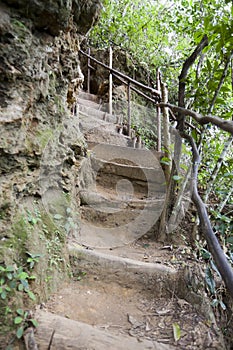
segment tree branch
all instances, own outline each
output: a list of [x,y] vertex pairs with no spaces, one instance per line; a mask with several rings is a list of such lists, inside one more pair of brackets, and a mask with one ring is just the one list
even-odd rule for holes
[[[179,86],[178,99],[178,103],[179,107],[185,107],[185,90],[186,84],[185,80],[187,76],[189,69],[193,64],[198,56],[202,51],[208,44],[208,39],[207,35],[204,35],[204,36],[191,55],[186,60],[183,65],[183,67],[181,73],[179,77]],[[184,127],[184,119],[182,113],[179,113],[178,118],[178,123],[181,125],[179,126],[183,131]]]
[[192,195],[192,199],[197,209],[201,224],[201,227],[204,234],[210,251],[213,257],[215,263],[219,271],[229,293],[233,299],[233,270],[229,263],[225,254],[222,249],[214,232],[212,228],[210,220],[207,212],[206,207],[201,198],[198,192],[198,170],[200,162],[200,156],[196,145],[193,138],[189,135],[183,133],[181,136],[189,141],[192,148],[193,158],[193,175],[192,184],[193,190]]
[[211,123],[216,126],[217,126],[221,129],[230,133],[233,134],[233,121],[227,120],[225,120],[217,116],[214,116],[210,115],[204,116],[198,113],[191,110],[173,105],[169,103],[159,103],[160,108],[161,107],[167,107],[170,109],[174,112],[178,112],[184,115],[188,115],[190,116],[197,121],[200,125],[204,125],[210,123]]

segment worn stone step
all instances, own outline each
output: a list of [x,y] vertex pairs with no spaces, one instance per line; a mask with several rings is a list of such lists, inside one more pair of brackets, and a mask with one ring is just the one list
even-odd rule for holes
[[153,151],[144,149],[127,148],[123,146],[116,146],[111,144],[105,145],[97,143],[93,143],[91,148],[95,150],[94,151],[96,157],[106,161],[110,160],[117,159],[120,164],[124,164],[124,161],[129,162],[128,164],[133,163],[138,166],[145,167],[161,168],[160,159],[163,155],[162,152],[158,152],[154,150]]
[[[88,225],[105,229],[117,228],[117,240],[120,237],[128,242],[140,237],[142,232],[142,235],[147,233],[151,229],[152,229],[161,214],[163,207],[163,202],[156,202],[158,203],[148,204],[148,205],[141,203],[137,207],[134,202],[132,206],[128,204],[120,206],[112,205],[112,203],[108,203],[94,204],[80,207],[81,221],[82,219],[81,225]],[[140,226],[134,227],[138,217],[143,215],[148,220],[150,220],[150,225],[147,225],[144,220]],[[133,236],[131,240],[127,235],[123,236],[124,231],[129,228],[130,224],[131,226],[130,236]],[[138,232],[139,227],[141,227],[142,231]],[[105,244],[108,244],[109,239],[107,239]],[[107,237],[111,234],[107,232]],[[135,230],[136,237],[133,235]],[[114,229],[111,233],[114,234]]]
[[127,337],[123,335],[115,335],[108,332],[97,329],[93,326],[77,321],[71,320],[64,317],[40,310],[36,313],[35,317],[38,321],[38,325],[35,337],[36,342],[40,345],[40,350],[69,350],[122,350],[169,350],[176,349],[172,346],[144,339],[139,341],[134,337]]
[[137,290],[145,291],[153,290],[153,294],[158,298],[161,296],[170,298],[171,294],[171,291],[175,291],[179,289],[181,285],[185,283],[182,279],[182,274],[180,269],[167,265],[156,263],[147,263],[145,262],[109,254],[99,249],[87,249],[83,246],[73,243],[68,245],[68,247],[74,274],[78,271],[84,271],[93,275],[99,275],[102,279],[108,283],[115,282],[130,288],[133,284]]
[[94,206],[98,209],[99,208],[105,208],[128,209],[143,209],[145,206],[149,209],[153,210],[157,207],[163,205],[164,200],[166,195],[160,193],[153,197],[149,197],[144,194],[143,196],[141,192],[135,192],[131,194],[128,193],[126,188],[122,188],[122,192],[118,192],[113,190],[107,192],[106,189],[99,186],[95,187],[96,191],[89,189],[84,189],[79,191],[80,202],[82,206],[88,205],[90,206]]
[[94,106],[88,106],[86,103],[85,105],[79,104],[79,112],[81,112],[86,114],[89,116],[93,116],[98,119],[113,123],[117,123],[118,119],[117,116],[110,114],[105,111],[100,110],[95,108],[92,107]]
[[79,105],[80,105],[92,108],[97,110],[101,110],[101,104],[97,101],[98,102],[91,100],[85,99],[78,97],[77,101]]
[[81,90],[80,92],[79,90],[78,97],[78,98],[89,101],[92,101],[96,103],[99,103],[99,99],[100,100],[98,96],[87,92],[85,92]]
[[[106,349],[105,344],[111,349],[146,349],[153,344],[152,349],[171,349],[175,348],[180,350],[217,349],[225,349],[222,335],[216,324],[211,308],[204,295],[195,294],[188,285],[187,273],[184,268],[168,266],[160,264],[142,262],[94,251],[73,244],[69,246],[70,258],[74,280],[63,284],[58,292],[51,296],[48,302],[42,306],[44,310],[38,310],[35,316],[38,321],[39,325],[35,334],[37,342],[44,345],[41,349],[75,349],[78,342],[78,349]],[[180,338],[175,340],[174,325],[180,328]]]
[[161,214],[163,206],[159,208],[158,207],[153,210],[152,207],[145,207],[142,209],[128,209],[106,208],[102,208],[98,211],[95,205],[93,207],[89,206],[81,207],[80,213],[81,215],[80,230],[78,239],[79,243],[92,248],[112,248],[124,246],[135,241],[144,235],[152,231]]
[[113,145],[115,145],[127,147],[129,144],[129,138],[121,134],[117,133],[115,125],[106,121],[99,119],[94,116],[91,116],[87,114],[80,112],[79,115],[79,120],[81,127],[81,129],[85,136],[87,143],[92,143],[94,142],[100,144],[106,144],[110,143]]
[[[165,178],[163,173],[162,168],[142,167],[137,165],[125,164],[121,164],[114,159],[112,161],[108,161],[97,158],[94,155],[91,159],[91,164],[93,169],[96,173],[96,180],[98,184],[102,185],[102,187],[108,187],[113,188],[121,192],[126,188],[128,183],[128,191],[134,193],[140,186],[145,188],[143,191],[147,193],[147,197],[155,197],[157,193],[165,194],[166,190]],[[130,191],[130,186],[132,187]]]

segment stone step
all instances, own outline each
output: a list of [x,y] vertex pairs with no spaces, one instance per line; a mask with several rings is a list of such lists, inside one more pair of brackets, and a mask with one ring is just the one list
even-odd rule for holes
[[[194,271],[198,271],[197,266],[186,267],[172,263],[173,251],[165,259],[168,265],[138,261],[108,254],[99,251],[86,249],[73,243],[68,246],[74,279],[68,284],[63,284],[58,292],[50,297],[49,301],[43,305],[43,310],[37,310],[35,316],[39,324],[35,332],[35,340],[40,346],[40,350],[48,349],[55,350],[70,349],[103,350],[110,349],[119,350],[123,349],[132,350],[138,349],[170,350],[175,349],[184,350],[211,349],[209,350],[219,349],[226,350],[222,335],[216,324],[211,307],[204,294],[199,294],[190,288],[190,276],[196,277]],[[180,329],[180,337],[176,338],[175,329]],[[191,271],[195,275],[190,275]]]
[[154,150],[153,151],[145,149],[128,148],[121,146],[117,146],[109,144],[104,144],[104,145],[97,143],[93,143],[92,150],[94,147],[95,156],[100,159],[105,160],[117,159],[122,162],[125,160],[127,160],[141,167],[146,167],[161,168],[161,165],[159,161],[163,154],[162,152],[158,152]]
[[97,102],[90,100],[85,99],[78,97],[77,101],[79,105],[80,105],[92,108],[97,110],[101,110],[101,104]]
[[40,344],[39,347],[40,350],[69,350],[123,350],[171,350],[175,349],[173,346],[164,344],[154,341],[144,339],[139,341],[133,337],[121,335],[115,335],[105,331],[97,329],[93,326],[77,321],[71,320],[64,317],[40,310],[36,313],[35,317],[38,321],[38,326],[35,335],[36,343]]
[[114,123],[116,124],[118,121],[118,117],[114,115],[110,114],[105,111],[103,111],[93,108],[93,106],[90,106],[79,104],[79,111],[88,115],[89,116],[94,116],[94,117],[99,119],[102,120],[109,122]]
[[162,206],[165,198],[165,193],[161,193],[156,194],[156,197],[148,197],[140,192],[135,192],[131,194],[128,193],[127,188],[123,187],[122,192],[113,191],[115,190],[109,191],[104,188],[100,186],[95,186],[95,192],[90,189],[79,190],[80,205],[84,206],[87,205],[94,207],[98,210],[98,208],[103,209],[107,208],[122,209],[142,209],[146,207],[154,211],[157,206]]
[[92,101],[96,103],[99,103],[100,100],[98,96],[90,93],[85,92],[81,90],[80,92],[79,90],[78,97],[78,98],[83,99],[88,101]]
[[78,240],[80,244],[93,248],[111,248],[121,247],[131,243],[152,231],[160,216],[164,205],[158,205],[153,209],[151,206],[147,207],[146,204],[143,208],[138,208],[134,209],[130,208],[126,209],[111,208],[107,207],[98,209],[97,205],[89,206],[84,206],[80,208],[81,221],[80,224],[80,230]]
[[149,263],[137,260],[122,257],[103,252],[102,249],[87,249],[83,246],[73,243],[68,245],[69,254],[71,259],[73,272],[75,274],[79,271],[84,271],[88,274],[101,276],[102,281],[109,283],[114,282],[127,287],[132,287],[132,284],[139,291],[153,291],[152,294],[158,298],[162,296],[169,298],[171,297],[171,291],[178,293],[181,298],[187,293],[187,287],[179,288],[186,283],[183,279],[181,269],[166,265],[157,263]]
[[96,174],[95,182],[103,187],[112,188],[116,191],[121,193],[125,190],[127,194],[132,195],[136,191],[140,192],[144,192],[148,198],[152,198],[156,197],[157,193],[165,194],[166,190],[165,178],[161,167],[154,168],[150,167],[143,167],[132,165],[122,164],[112,161],[108,161],[100,159],[95,157],[91,157],[91,165]]
[[[165,182],[164,181],[162,169],[159,164],[160,163],[155,164],[156,168],[152,166],[150,167],[143,167],[139,165],[141,164],[131,162],[131,160],[124,158],[114,158],[110,160],[105,160],[98,158],[95,155],[91,157],[91,162],[93,169],[97,172],[105,173],[113,175],[122,176],[130,179],[134,179],[142,181],[149,181],[159,183]],[[159,179],[157,178],[159,175]]]
[[129,138],[117,133],[115,125],[113,124],[86,114],[81,112],[79,114],[79,118],[81,129],[85,136],[87,143],[90,143],[107,144],[110,142],[113,145],[115,145],[127,147],[130,143]]

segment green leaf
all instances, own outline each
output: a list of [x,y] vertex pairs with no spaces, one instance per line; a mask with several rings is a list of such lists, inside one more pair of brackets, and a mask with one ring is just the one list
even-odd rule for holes
[[23,309],[17,309],[16,311],[18,315],[23,316],[24,314],[24,313]]
[[6,294],[5,289],[1,294],[1,299],[5,300],[7,296],[7,292]]
[[38,322],[34,319],[30,319],[31,320],[29,320],[31,324],[32,322],[32,324],[35,328],[38,327]]
[[63,216],[59,214],[56,214],[52,217],[56,220],[60,220],[64,217]]
[[36,301],[36,298],[33,292],[29,290],[28,289],[27,293],[31,300],[32,299],[34,301]]
[[216,286],[213,276],[209,267],[206,268],[205,279],[206,283],[211,294],[215,294],[216,290],[215,289]]
[[0,285],[4,285],[5,283],[5,278],[3,277],[1,277],[0,281]]
[[24,326],[22,326],[18,328],[16,333],[16,337],[19,339],[23,336],[24,330]]
[[9,280],[12,280],[13,276],[12,273],[7,273],[6,275]]
[[160,161],[161,164],[169,165],[171,161],[172,160],[167,157],[162,157],[162,159]]
[[211,72],[212,68],[211,63],[209,59],[207,59],[206,64],[207,62],[207,67],[209,72]]
[[9,286],[11,289],[15,289],[17,284],[18,283],[14,280],[9,282]]
[[6,268],[6,272],[14,272],[15,270],[14,266],[7,266]]
[[231,236],[227,238],[226,241],[228,243],[232,245],[233,245],[233,236]]
[[174,340],[177,341],[180,339],[181,335],[181,331],[180,327],[178,323],[173,323],[173,332]]
[[212,257],[211,256],[210,252],[203,248],[201,250],[201,255],[203,259],[208,260]]
[[37,222],[37,219],[33,217],[31,221],[31,222],[34,226]]
[[175,175],[172,177],[174,181],[178,181],[182,179],[182,177],[178,175]]
[[16,318],[15,316],[14,322],[15,324],[19,324],[23,322],[24,320],[22,317],[18,316]]
[[22,281],[26,280],[29,276],[28,273],[27,273],[23,271],[21,272],[17,275],[17,278],[21,280],[22,283],[24,283]]
[[22,283],[21,282],[18,286],[18,290],[21,291],[25,290],[24,289],[24,287]]

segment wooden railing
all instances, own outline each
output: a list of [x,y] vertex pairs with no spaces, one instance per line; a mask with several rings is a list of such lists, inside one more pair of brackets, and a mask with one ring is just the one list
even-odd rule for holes
[[[129,137],[131,134],[131,100],[130,96],[131,94],[131,90],[135,92],[147,100],[155,104],[161,101],[162,97],[161,84],[157,82],[157,90],[151,87],[143,84],[128,76],[112,68],[112,51],[110,48],[110,53],[109,66],[99,61],[95,58],[90,55],[90,49],[88,49],[88,53],[86,53],[82,50],[79,50],[80,53],[88,58],[87,91],[90,92],[90,78],[91,72],[94,68],[91,65],[91,61],[92,61],[109,71],[109,113],[112,114],[112,76],[116,77],[119,80],[125,85],[127,86],[127,95],[128,105],[127,110],[128,118],[127,122],[128,132]],[[157,126],[157,151],[161,151],[161,131],[160,108],[156,105]],[[150,92],[150,96],[146,94]]]

